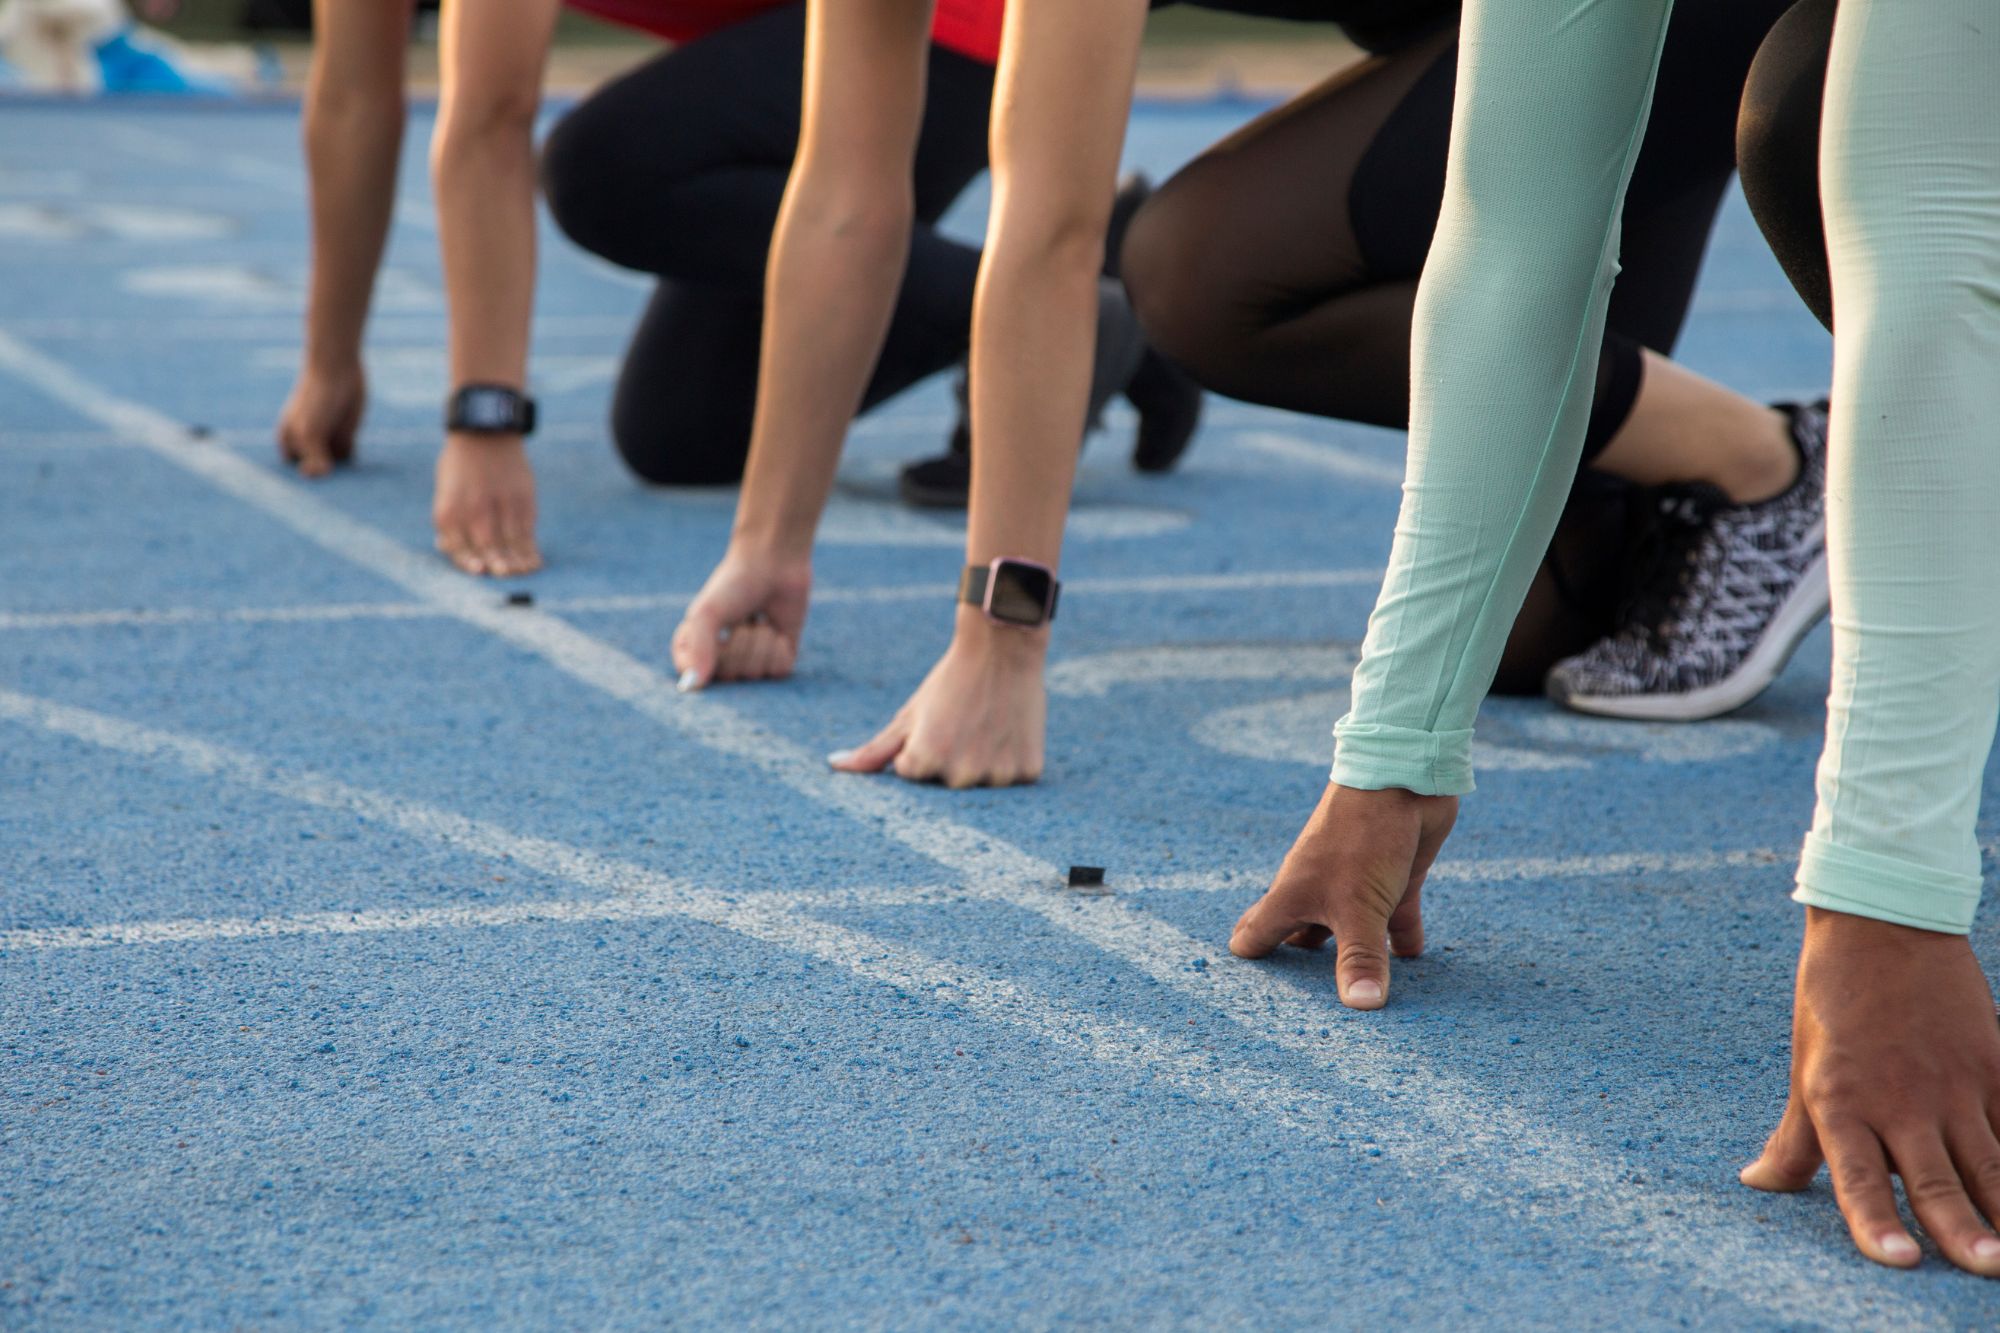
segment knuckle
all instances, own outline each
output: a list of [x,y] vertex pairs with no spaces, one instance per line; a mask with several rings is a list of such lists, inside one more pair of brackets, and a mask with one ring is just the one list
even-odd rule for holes
[[1386,969],[1389,957],[1381,944],[1371,939],[1351,941],[1343,937],[1338,947],[1338,960],[1343,964],[1375,965]]
[[1984,1157],[1972,1164],[1967,1173],[1967,1182],[1988,1196],[2000,1199],[2000,1155]]
[[1918,1204],[1947,1202],[1963,1198],[1963,1188],[1957,1176],[1944,1168],[1929,1168],[1903,1175],[1904,1192],[1912,1202]]

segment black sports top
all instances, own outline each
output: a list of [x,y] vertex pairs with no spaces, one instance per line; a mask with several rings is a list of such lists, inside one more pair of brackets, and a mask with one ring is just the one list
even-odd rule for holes
[[1358,45],[1373,53],[1393,51],[1457,21],[1460,0],[1190,0],[1196,7],[1304,22],[1329,22],[1339,25]]

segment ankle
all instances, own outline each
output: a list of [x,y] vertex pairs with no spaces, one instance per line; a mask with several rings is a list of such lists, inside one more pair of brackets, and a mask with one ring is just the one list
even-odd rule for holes
[[1743,440],[1741,447],[1733,450],[1709,480],[1726,494],[1733,503],[1743,505],[1762,503],[1783,494],[1795,484],[1802,470],[1803,460],[1792,438],[1790,419],[1783,411],[1763,408],[1759,430]]

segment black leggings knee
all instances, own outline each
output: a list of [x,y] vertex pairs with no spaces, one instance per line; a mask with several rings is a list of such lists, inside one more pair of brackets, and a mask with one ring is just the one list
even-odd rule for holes
[[[605,87],[558,122],[543,148],[542,175],[552,215],[572,241],[610,262],[660,277],[659,285],[637,327],[612,401],[611,428],[618,451],[639,477],[658,484],[724,484],[739,481],[748,449],[759,364],[763,281],[770,240],[797,143],[804,55],[804,5],[791,3],[670,51]],[[952,52],[933,48],[914,179],[919,223],[887,339],[863,402],[870,407],[964,358],[979,251],[942,236],[933,225],[985,165],[992,69]]]

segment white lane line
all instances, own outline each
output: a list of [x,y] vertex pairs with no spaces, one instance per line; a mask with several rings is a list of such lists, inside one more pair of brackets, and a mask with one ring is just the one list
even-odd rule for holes
[[[1599,854],[1568,857],[1523,857],[1439,862],[1429,875],[1429,882],[1499,883],[1524,881],[1702,875],[1734,870],[1788,868],[1796,859],[1796,849],[1763,848],[1728,851]],[[1245,869],[1228,872],[1179,871],[1154,874],[1135,874],[1111,886],[1114,891],[1158,891],[1227,893],[1260,892],[1276,873],[1276,865],[1255,874]]]
[[[1195,970],[1190,963],[1223,951],[1111,897],[1075,899],[1024,888],[1048,882],[1055,868],[980,830],[931,813],[917,794],[893,782],[836,775],[817,756],[739,715],[713,695],[679,696],[662,673],[540,609],[500,607],[489,592],[221,446],[189,439],[175,421],[109,393],[0,331],[0,366],[91,420],[131,435],[159,455],[290,527],[308,540],[517,647],[713,751],[739,760],[816,802],[852,817],[965,878],[969,891],[1029,910],[1162,984],[1225,1015],[1251,1035],[1300,1055],[1377,1096],[1398,1099],[1407,1119],[1384,1117],[1373,1127],[1383,1152],[1423,1176],[1458,1154],[1478,1159],[1478,1172],[1451,1171],[1448,1183],[1472,1197],[1563,1227],[1619,1237],[1627,1256],[1789,1319],[1842,1322],[1858,1310],[1887,1305],[1878,1288],[1827,1272],[1822,1249],[1745,1224],[1705,1192],[1636,1185],[1637,1166],[1512,1107],[1367,1024],[1348,1020],[1324,990],[1309,990],[1267,969],[1228,962]],[[1911,1304],[1901,1317],[1927,1323],[1929,1313]]]
[[440,615],[436,608],[415,602],[373,602],[365,603],[338,603],[262,608],[166,608],[155,610],[97,610],[93,611],[0,613],[0,631],[27,631],[236,623],[244,624],[332,622],[362,620],[437,619]]
[[[273,916],[154,919],[86,926],[28,927],[0,931],[0,952],[159,945],[320,935],[365,934],[625,921],[681,915],[680,900],[644,889],[626,897],[607,899],[545,899],[484,906],[446,905],[421,908],[315,912]],[[1788,863],[1792,857],[1773,848],[1723,853],[1621,854],[1568,858],[1514,858],[1450,863],[1436,868],[1431,881],[1500,882],[1706,874],[1737,868],[1765,868]],[[975,896],[959,885],[869,886],[792,889],[744,889],[761,904],[801,913],[938,905],[969,901]],[[1258,876],[1240,871],[1118,875],[1113,892],[1161,892],[1258,893],[1274,871]],[[42,723],[19,712],[19,699],[0,690],[0,715]],[[165,752],[157,746],[143,752],[155,756]]]
[[[689,910],[680,896],[660,890],[641,889],[615,897],[581,899],[551,898],[480,906],[449,904],[418,908],[329,911],[241,917],[156,919],[82,926],[30,927],[0,930],[0,954],[119,947],[140,947],[309,936],[353,935],[619,922],[685,916]],[[806,890],[747,890],[717,895],[734,901],[753,896],[760,906],[797,913],[942,904],[965,899],[964,889],[954,886],[857,886]],[[22,697],[7,698],[0,691],[0,714],[41,722],[6,711]],[[324,790],[339,785],[321,778]],[[631,873],[635,880],[647,873],[634,868]]]
[[[126,436],[104,431],[53,430],[7,430],[0,430],[0,449],[43,450],[84,449],[132,449],[145,447]],[[369,426],[361,446],[364,456],[371,447],[437,448],[443,438],[436,424]],[[274,426],[217,427],[209,423],[201,423],[211,436],[232,448],[275,457]],[[582,422],[554,422],[539,426],[535,435],[539,444],[586,445],[608,445],[605,425]]]
[[[0,632],[221,623],[240,624],[334,622],[374,619],[400,620],[449,618],[450,612],[427,602],[356,602],[260,608],[214,608],[108,609],[56,612],[0,612]],[[1375,586],[1382,571],[1370,569],[1079,579],[1065,585],[1065,597],[1197,595],[1204,593]],[[557,614],[608,614],[679,610],[692,600],[693,593],[670,592],[548,598],[539,605]],[[877,604],[947,600],[953,592],[950,584],[928,584],[816,589],[815,604]]]
[[1238,446],[1290,463],[1301,465],[1346,479],[1393,487],[1401,487],[1405,468],[1329,444],[1314,442],[1271,430],[1243,430],[1230,437]]
[[[815,957],[906,993],[928,992],[933,1003],[963,1005],[986,1019],[1024,1029],[1082,1055],[1226,1104],[1310,1137],[1316,1143],[1345,1143],[1383,1152],[1406,1168],[1452,1162],[1456,1146],[1434,1126],[1372,1131],[1331,1094],[1239,1065],[1128,1020],[1109,1021],[1062,1005],[1008,979],[955,966],[872,935],[809,918],[808,911],[978,897],[956,886],[833,889],[821,892],[725,894],[691,887],[668,876],[551,840],[523,837],[487,823],[312,773],[278,768],[241,751],[0,688],[0,718],[324,809],[339,811],[491,860],[528,867],[609,895],[595,900],[315,913],[278,917],[164,921],[0,932],[0,953],[374,934],[383,932],[620,922],[670,917],[694,920]],[[1567,1212],[1529,1194],[1525,1200],[1481,1192],[1455,1169],[1442,1178],[1457,1194],[1548,1225],[1574,1226]],[[1643,1206],[1662,1217],[1710,1203],[1693,1191],[1654,1188]]]
[[[187,316],[139,322],[103,317],[54,315],[26,317],[8,322],[15,336],[32,339],[137,342],[244,341],[262,343],[297,342],[300,322],[292,316],[251,315],[237,317]],[[631,317],[564,315],[537,315],[531,328],[535,338],[626,338],[632,329]],[[434,316],[384,313],[372,317],[367,330],[371,345],[404,342],[435,344],[446,330],[442,311]]]
[[[483,857],[521,864],[611,896],[576,908],[525,904],[508,923],[553,920],[608,920],[669,916],[692,920],[795,952],[941,1006],[961,1006],[987,1021],[1028,1031],[1057,1048],[1130,1072],[1146,1085],[1165,1085],[1226,1105],[1322,1144],[1364,1138],[1337,1097],[1225,1059],[1193,1042],[1127,1019],[1109,1020],[1051,999],[1000,974],[938,959],[896,942],[801,914],[760,894],[725,895],[550,840],[528,838],[442,810],[344,784],[325,775],[278,769],[239,751],[0,688],[0,717],[106,748],[177,764],[186,769],[321,808],[335,809]],[[362,933],[393,920],[408,922],[414,913],[329,914],[242,925],[241,934],[173,935],[138,942]],[[1523,1212],[1504,1197],[1492,1201],[1508,1212]]]

